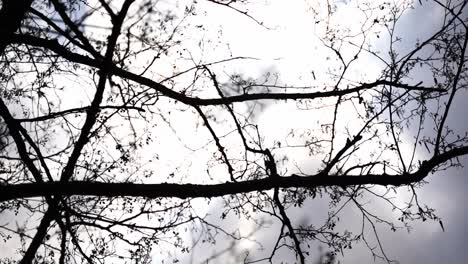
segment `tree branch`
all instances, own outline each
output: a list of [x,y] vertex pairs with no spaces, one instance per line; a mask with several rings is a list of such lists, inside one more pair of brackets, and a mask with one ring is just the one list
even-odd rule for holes
[[[70,114],[74,114],[86,112],[91,107],[89,106],[85,106],[87,107],[82,107],[69,109],[57,112],[53,112],[46,115],[36,117],[26,118],[17,118],[16,121],[21,122],[38,122],[65,116]],[[101,106],[100,105],[99,110],[111,109],[115,109],[136,110],[140,112],[145,112],[144,108],[139,107],[122,105],[121,106],[115,105],[107,105],[105,106]]]
[[[140,75],[128,71],[118,67],[113,64],[109,64],[106,69],[109,73],[135,82],[151,88],[170,98],[192,106],[196,105],[200,106],[213,105],[223,105],[241,102],[264,100],[288,100],[311,99],[342,96],[363,91],[383,85],[390,85],[394,87],[407,90],[429,92],[446,92],[446,89],[420,86],[421,83],[414,85],[388,81],[389,80],[380,80],[370,83],[364,83],[352,88],[335,89],[331,91],[304,93],[260,93],[236,95],[222,98],[206,98],[190,97],[168,88],[162,84]],[[100,69],[104,69],[104,63],[100,60],[91,58],[71,51],[62,46],[55,40],[50,40],[24,35],[13,34],[9,37],[12,43],[25,44],[33,46],[42,47],[50,50],[71,62],[77,63]]]
[[22,21],[28,9],[32,5],[32,0],[3,0],[2,3],[2,7],[0,11],[0,35],[2,36],[0,39],[0,54],[2,54],[6,46],[11,43],[8,38],[5,38],[5,36],[15,32],[19,28]]
[[451,159],[468,154],[468,146],[453,149],[423,162],[417,172],[397,175],[372,174],[366,175],[346,175],[334,176],[321,173],[303,177],[293,175],[286,177],[267,178],[238,182],[231,182],[209,185],[165,183],[153,184],[114,183],[92,182],[61,182],[31,183],[0,186],[0,202],[21,198],[25,198],[52,195],[70,196],[75,195],[80,195],[113,197],[118,196],[156,198],[178,198],[213,197],[268,190],[275,188],[310,188],[336,186],[343,187],[368,184],[385,186],[390,185],[397,186],[410,184],[423,180],[432,170]]

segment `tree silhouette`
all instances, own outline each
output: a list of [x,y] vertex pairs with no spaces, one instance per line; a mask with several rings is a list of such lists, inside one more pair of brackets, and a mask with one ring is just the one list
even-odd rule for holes
[[[260,76],[249,76],[235,68],[260,60],[233,54],[222,32],[211,29],[210,10],[223,10],[263,31],[276,31],[255,14],[255,2],[223,0],[162,2],[152,0],[92,1],[77,0],[21,1],[3,0],[0,15],[1,91],[0,106],[0,213],[12,220],[0,224],[0,237],[15,247],[1,263],[150,263],[155,251],[162,260],[178,262],[198,249],[214,248],[201,256],[207,262],[230,253],[233,261],[247,263],[266,262],[277,263],[292,256],[301,264],[318,260],[312,249],[320,244],[329,249],[318,262],[335,263],[335,255],[362,242],[375,257],[391,262],[379,240],[378,225],[395,231],[417,220],[434,220],[444,226],[433,210],[418,200],[417,191],[428,175],[462,165],[458,158],[468,153],[468,131],[453,127],[450,120],[456,97],[467,93],[466,48],[468,41],[465,8],[468,1],[375,3],[355,3],[356,26],[338,23],[340,4],[310,3],[309,10],[320,48],[315,54],[318,66],[288,85],[274,69]],[[401,35],[400,22],[411,10],[429,7],[443,14],[432,32],[419,39]],[[264,126],[265,110],[292,109],[287,119],[301,118],[302,127],[290,126],[278,117],[275,126]],[[358,209],[361,222],[355,231],[340,229],[340,218],[347,207]],[[314,213],[301,221],[294,212],[309,214],[310,203],[317,200],[328,203],[328,211],[319,224]],[[369,198],[383,202],[398,215],[397,219],[388,219],[368,205]],[[407,203],[394,202],[394,193],[410,191]],[[262,243],[261,235],[274,232],[274,242]],[[237,221],[247,221],[252,228],[246,233]],[[381,67],[375,74],[369,72],[369,61]],[[242,251],[239,245],[246,241],[257,244]]]

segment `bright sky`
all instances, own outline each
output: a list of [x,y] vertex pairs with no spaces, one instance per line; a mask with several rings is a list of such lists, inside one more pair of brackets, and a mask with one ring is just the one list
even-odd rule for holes
[[[204,31],[194,29],[186,38],[193,39],[191,54],[195,60],[202,60],[208,62],[235,56],[243,56],[257,58],[251,60],[230,62],[213,68],[220,79],[227,80],[229,74],[240,73],[247,77],[259,78],[268,72],[279,73],[279,84],[323,87],[329,81],[325,66],[331,65],[332,52],[325,48],[319,40],[325,34],[326,22],[333,28],[349,27],[352,32],[358,32],[364,17],[356,7],[358,1],[344,1],[337,3],[336,13],[329,18],[326,1],[260,1],[250,5],[250,14],[271,29],[263,28],[254,21],[232,10],[199,0],[197,7],[198,17],[188,19],[190,29],[199,22],[208,25]],[[154,129],[160,134],[155,140],[154,145],[142,150],[142,158],[148,161],[143,168],[157,171],[160,177],[148,179],[154,182],[168,181],[164,176],[176,172],[189,175],[197,175],[197,178],[186,178],[191,182],[205,182],[209,180],[198,176],[206,175],[206,165],[213,159],[209,151],[191,151],[201,147],[211,139],[208,131],[194,121],[194,115],[192,111],[182,112],[175,111],[170,117],[172,127],[161,125]],[[311,112],[298,109],[294,102],[277,104],[266,103],[255,118],[260,130],[265,136],[265,146],[273,147],[275,140],[288,138],[290,145],[299,140],[287,137],[292,128],[302,132],[309,128],[314,133],[321,133],[324,124],[331,121],[334,99],[327,99],[319,102],[325,105],[331,105],[322,111]],[[279,156],[287,154],[290,159],[284,169],[291,173],[296,165],[311,172],[321,165],[319,160],[309,157],[306,150],[286,149],[274,153]],[[351,68],[348,77],[355,79],[363,78],[372,81],[379,73],[382,65],[367,56],[362,56],[356,64],[365,67]],[[169,57],[154,69],[154,77],[168,76],[193,66],[181,58]],[[351,131],[359,128],[354,109],[349,105],[344,105],[339,119],[340,127],[349,127]],[[87,90],[82,87],[78,92],[70,85],[64,105],[75,104],[82,106],[92,94],[85,95]],[[217,205],[207,208],[204,201],[194,201],[194,206],[199,214],[216,213]],[[252,222],[242,219],[231,221],[240,226],[240,232],[247,234],[253,232]],[[348,251],[346,256],[368,259],[371,254],[360,248],[355,253]],[[422,30],[416,31],[423,35],[434,27],[437,20],[426,17],[428,22],[427,26],[419,25]],[[225,142],[231,146],[231,152],[235,152],[240,142],[233,136],[228,136]],[[386,39],[373,36],[368,42],[376,46],[385,44]],[[413,33],[411,21],[403,20],[403,28],[408,29],[404,34]],[[144,155],[153,149],[163,149],[156,161],[154,156]],[[256,234],[254,237],[260,240],[271,240],[273,234]],[[209,173],[226,175],[223,168],[214,166]],[[241,244],[241,248],[255,248],[255,243],[246,241]],[[200,51],[196,47],[201,36],[205,42],[204,50]],[[247,105],[237,104],[235,109],[240,112],[249,110]],[[121,136],[125,137],[131,134],[128,127],[122,126]],[[158,108],[173,107],[170,102],[161,102]],[[309,208],[326,210],[323,205],[311,204]],[[216,131],[230,131],[222,125],[215,125]],[[345,141],[344,131],[339,131],[338,142]],[[400,203],[405,202],[406,194],[396,195]],[[427,230],[438,233],[440,227],[432,225]],[[176,80],[181,82],[190,81],[191,75],[186,76]],[[429,13],[430,18],[438,18],[440,12]],[[291,215],[302,217],[303,212],[295,211]],[[404,253],[397,250],[393,256],[400,257]],[[106,24],[96,17],[95,22],[100,25]],[[349,47],[346,56],[356,51]],[[159,261],[159,256],[155,253],[154,260]],[[205,252],[195,251],[201,257]],[[160,1],[160,5],[173,3]],[[216,95],[214,90],[206,94]],[[378,5],[377,1],[371,1],[373,5]],[[177,137],[173,136],[173,130],[177,132]],[[180,142],[190,142],[186,146]],[[137,63],[131,66],[138,69]],[[221,182],[229,179],[216,179]],[[81,101],[72,101],[81,97]],[[217,42],[219,36],[222,43]]]
[[[323,66],[328,64],[327,57],[332,55],[323,47],[317,38],[323,34],[323,20],[318,25],[314,23],[317,18],[310,6],[319,11],[319,19],[327,19],[325,5],[319,6],[326,1],[271,1],[264,7],[253,10],[252,15],[276,30],[267,30],[257,25],[252,21],[221,7],[207,5],[208,16],[202,18],[209,21],[211,31],[216,34],[218,29],[217,25],[223,29],[223,37],[229,45],[230,50],[234,56],[239,55],[250,56],[263,59],[261,61],[249,63],[240,63],[235,68],[249,76],[261,76],[265,70],[280,72],[280,82],[289,84],[314,82],[318,84],[322,79],[326,80],[328,76],[320,75],[312,81],[311,70],[323,73]],[[298,110],[294,103],[287,104],[269,104],[257,119],[262,131],[269,131],[265,135],[265,142],[271,143],[279,138],[285,138],[291,128],[299,129],[311,128],[320,133],[320,124],[331,118],[329,108],[312,116],[309,112]],[[443,234],[437,224],[418,224],[415,231],[408,235],[404,231],[393,233],[382,230],[383,238],[392,257],[413,261],[422,258],[405,252],[404,244],[413,249],[419,243],[430,244],[434,237],[443,237],[447,239],[454,234]],[[439,9],[427,9],[423,11],[408,11],[401,21],[399,33],[406,37],[407,42],[412,44],[415,39],[422,39],[432,32],[439,25],[443,12]],[[358,30],[363,17],[356,8],[356,1],[352,1],[348,4],[339,2],[335,15],[329,21],[332,27],[349,26],[352,30]],[[421,190],[419,195],[435,202],[428,202],[441,211],[441,215],[447,223],[452,223],[456,205],[447,200],[443,190],[433,186]],[[362,68],[351,68],[351,75],[355,78],[366,75],[365,79],[372,81],[379,73],[382,66],[375,60],[363,55],[357,64]],[[308,158],[303,151],[295,150],[287,153],[291,160],[290,166],[296,165],[313,170],[313,168],[320,165],[318,161]],[[353,251],[348,251],[344,263],[350,263],[372,261],[370,254],[365,248],[359,247]],[[352,128],[358,129],[357,125],[352,126],[356,118],[349,104],[340,119]],[[372,36],[369,42],[372,46],[385,47],[389,38]],[[386,208],[382,215],[397,217],[385,204],[371,200],[373,209]],[[404,190],[395,195],[396,204],[402,205],[408,201],[409,193]],[[247,234],[253,231],[253,226],[240,219],[241,231]],[[411,146],[403,143],[402,151],[407,160],[411,155]],[[265,242],[275,238],[271,235],[257,234],[256,238]],[[360,223],[356,219],[342,224],[353,229]],[[247,241],[240,246],[256,248],[254,243]],[[411,142],[411,135],[407,135],[404,141]],[[404,43],[400,45],[403,50],[408,47]],[[290,213],[299,217],[302,212]],[[430,261],[430,253],[423,259]],[[426,22],[415,24],[415,20]],[[354,214],[348,211],[344,216]],[[421,76],[424,80],[432,77]],[[376,192],[384,192],[377,187]],[[403,242],[394,244],[398,239]],[[323,104],[330,104],[325,100]],[[220,50],[221,55],[226,54]]]

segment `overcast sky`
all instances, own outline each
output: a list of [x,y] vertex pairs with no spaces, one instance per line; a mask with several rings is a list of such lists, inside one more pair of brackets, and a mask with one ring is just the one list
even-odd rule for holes
[[[243,55],[256,57],[264,59],[241,71],[248,76],[258,77],[265,71],[277,71],[281,76],[281,81],[288,84],[300,82],[307,78],[309,71],[322,67],[325,62],[317,36],[321,33],[314,23],[316,18],[308,7],[307,1],[272,1],[267,8],[258,11],[253,9],[252,15],[265,21],[267,26],[272,25],[276,30],[264,30],[252,21],[232,12],[216,6],[207,13],[207,19],[212,19],[223,28],[223,36],[229,44],[234,55]],[[467,261],[468,235],[466,224],[467,220],[468,199],[465,190],[468,186],[466,177],[468,172],[466,168],[452,169],[427,177],[428,184],[417,190],[421,201],[434,208],[443,221],[445,233],[437,222],[427,222],[415,221],[411,232],[401,231],[393,233],[386,229],[380,229],[382,242],[389,258],[398,260],[402,263],[463,263]],[[422,8],[416,0],[415,9],[407,11],[398,24],[398,34],[404,39],[399,48],[404,50],[412,47],[417,39],[421,40],[433,33],[443,20],[441,9],[424,1]],[[295,105],[270,105],[263,109],[259,118],[266,131],[276,131],[266,136],[266,140],[278,137],[289,128],[299,128],[304,126],[304,120],[315,119],[295,110]],[[467,91],[458,94],[448,123],[450,127],[460,132],[468,131],[465,103],[468,98]],[[374,261],[368,249],[362,245],[345,252],[340,258],[341,263],[373,263]],[[338,4],[339,14],[334,22],[352,24],[360,19],[352,4]],[[305,212],[311,212],[318,217],[328,210],[326,202],[318,202],[290,212],[292,219],[301,219]],[[365,72],[370,76],[377,74],[381,68],[376,61],[369,59],[368,63],[359,64],[362,69],[356,69],[356,73]],[[256,233],[255,237],[267,244],[276,238],[273,229]],[[340,224],[346,225],[360,225],[355,213],[349,210]],[[374,45],[385,47],[388,43],[388,38],[375,39]],[[404,188],[398,193],[402,197],[408,197]],[[417,76],[424,80],[432,80],[432,76]],[[303,166],[311,160],[298,160]],[[467,157],[461,159],[463,164],[468,164]],[[391,217],[391,211],[381,213]],[[298,153],[297,157],[304,157],[303,153]],[[216,209],[212,209],[212,213],[216,216]],[[221,258],[217,264],[227,260]],[[408,137],[414,132],[409,130]],[[375,263],[384,263],[376,259]],[[395,221],[398,216],[392,215]],[[380,205],[377,201],[375,209]]]
[[[252,5],[250,14],[271,29],[266,29],[247,17],[223,7],[207,3],[201,3],[198,19],[209,26],[204,33],[206,38],[217,38],[222,31],[221,40],[229,46],[205,47],[209,51],[191,54],[196,58],[206,56],[204,62],[226,57],[228,51],[234,56],[254,57],[258,59],[231,63],[215,68],[220,79],[227,78],[230,73],[238,72],[247,77],[260,78],[268,72],[279,74],[279,83],[293,85],[308,85],[313,79],[311,72],[323,72],[323,66],[330,62],[326,59],[329,54],[318,40],[318,36],[323,35],[323,27],[315,22],[327,17],[322,13],[314,14],[314,10],[322,12],[327,7],[316,2],[298,1],[265,1]],[[463,263],[467,261],[468,233],[466,228],[468,203],[466,192],[468,169],[449,170],[429,176],[428,184],[419,189],[420,200],[434,208],[443,221],[445,233],[437,222],[414,222],[412,231],[389,232],[388,228],[379,230],[388,258],[399,260],[402,264],[423,263]],[[195,122],[188,122],[193,116],[187,113],[176,113],[171,117],[172,127],[159,127],[160,139],[158,147],[167,150],[152,166],[162,175],[167,175],[182,164],[175,161],[197,158],[198,163],[182,163],[185,167],[190,166],[192,173],[205,171],[205,165],[211,157],[208,152],[204,153],[188,151],[179,141],[191,142],[190,148],[195,149],[211,138],[208,133],[198,133],[195,141],[192,133],[197,129]],[[313,116],[297,110],[295,104],[278,104],[266,103],[257,109],[255,120],[262,131],[268,131],[265,135],[265,144],[273,145],[274,140],[285,136],[291,128],[299,129],[314,125],[320,130],[320,123],[330,117],[330,111],[325,111]],[[401,21],[399,34],[413,46],[416,38],[425,38],[441,21],[441,12],[425,1],[422,9],[416,0],[416,10],[407,12]],[[276,238],[279,226],[273,222],[270,229],[255,231],[247,220],[228,218],[222,225],[237,227],[245,234],[253,232],[253,237],[264,244],[266,251],[256,251],[258,244],[243,241],[234,254],[242,255],[242,249],[252,249],[255,254],[269,254],[269,249]],[[297,224],[302,221],[321,222],[328,212],[327,200],[318,200],[306,204],[302,209],[289,210],[290,218]],[[468,99],[468,92],[458,94],[448,122],[451,127],[460,131],[468,131],[465,103]],[[344,1],[338,5],[337,14],[328,22],[332,25],[346,24],[351,26],[362,20],[353,3],[346,5]],[[374,263],[373,259],[368,249],[360,245],[340,256],[341,263]],[[217,250],[228,247],[230,243],[220,240],[215,247],[204,246],[194,249],[192,256],[182,260],[182,264],[190,261],[198,264]],[[370,80],[379,73],[382,65],[370,58],[363,58],[359,64],[362,68],[352,69],[356,77],[364,74]],[[313,170],[320,165],[320,161],[308,158],[302,150],[288,153],[291,160],[289,171],[293,172],[293,162],[303,168]],[[359,228],[360,215],[350,208],[343,216],[340,224],[345,228]],[[214,221],[220,217],[220,203],[214,203],[209,207],[205,207],[203,201],[197,205],[200,214],[209,213]],[[227,253],[210,263],[225,263],[231,259]],[[387,38],[373,38],[376,46],[386,46]],[[284,254],[277,258],[292,262],[291,254]],[[153,257],[154,263],[159,263],[163,260],[156,251]],[[382,213],[396,221],[397,215],[393,215],[388,209]],[[328,77],[314,76],[316,86]],[[398,195],[403,202],[407,194],[404,188]],[[169,63],[161,68],[162,72],[173,70]],[[378,201],[373,201],[375,211],[383,205]],[[163,136],[171,134],[175,129],[179,138]],[[463,164],[468,164],[468,158],[461,158]],[[197,182],[201,179],[187,179],[192,182]],[[187,68],[182,64],[176,65],[182,69]],[[432,79],[432,75],[420,78]],[[187,240],[195,237],[188,235]],[[83,102],[71,102],[79,105]],[[401,48],[406,49],[404,42]],[[81,95],[84,99],[90,96]],[[412,136],[409,130],[408,139]],[[76,96],[68,96],[70,100]]]

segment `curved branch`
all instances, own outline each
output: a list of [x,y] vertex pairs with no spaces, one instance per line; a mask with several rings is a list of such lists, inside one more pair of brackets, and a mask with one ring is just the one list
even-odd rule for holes
[[168,88],[162,84],[140,75],[131,72],[118,67],[114,64],[104,64],[102,60],[98,59],[94,59],[71,51],[59,44],[57,40],[50,40],[24,35],[14,34],[9,37],[12,43],[25,44],[48,49],[60,56],[72,62],[81,64],[100,69],[104,69],[111,74],[133,81],[151,88],[170,98],[191,106],[222,105],[243,102],[261,100],[288,100],[311,99],[342,96],[359,92],[384,85],[390,85],[393,87],[414,91],[433,92],[447,92],[443,89],[437,88],[420,86],[421,83],[413,85],[385,80],[380,80],[370,83],[363,83],[352,88],[335,89],[331,91],[304,93],[261,93],[237,95],[221,98],[205,98],[191,97]]

